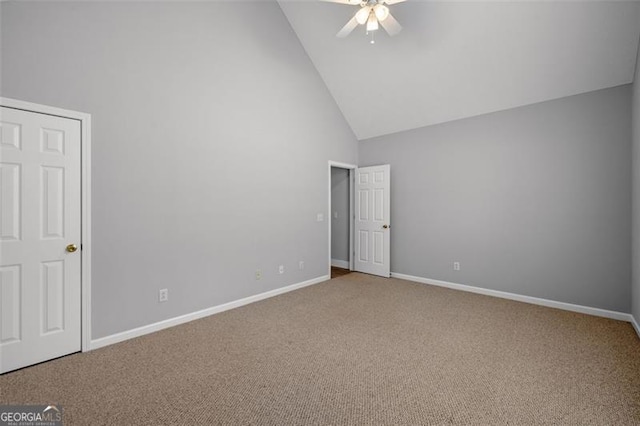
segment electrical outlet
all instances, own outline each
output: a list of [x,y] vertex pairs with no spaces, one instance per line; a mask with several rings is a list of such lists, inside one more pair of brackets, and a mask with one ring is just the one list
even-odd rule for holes
[[299,261],[299,270],[303,270],[304,268],[304,261]]
[[454,262],[453,265],[453,270],[456,271],[460,271],[461,267],[460,269],[460,262]]
[[284,265],[279,265],[279,274],[284,274]]
[[257,271],[256,269],[255,275],[255,279],[257,280],[261,280],[262,276],[262,273],[260,269],[258,269]]
[[316,218],[317,222],[321,222],[324,221],[324,217],[323,213],[317,213],[317,217]]
[[160,289],[159,292],[159,302],[164,302],[168,301],[168,289]]

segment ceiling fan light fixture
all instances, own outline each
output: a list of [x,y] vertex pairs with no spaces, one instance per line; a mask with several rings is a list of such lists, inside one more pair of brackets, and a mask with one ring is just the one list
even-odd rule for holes
[[402,27],[391,14],[389,6],[406,1],[407,0],[321,0],[323,1],[351,5],[355,5],[359,2],[359,8],[353,16],[340,30],[335,36],[339,38],[345,38],[354,31],[359,25],[366,26],[366,33],[372,37],[371,43],[374,43],[373,36],[380,26],[391,36],[397,35],[402,29]]
[[376,4],[373,9],[376,17],[379,21],[384,21],[389,15],[389,8],[386,6],[382,4]]
[[363,25],[368,22],[367,21],[370,15],[371,8],[369,7],[363,7],[355,14],[355,19],[359,25]]
[[367,22],[366,28],[367,32],[372,31],[377,31],[379,27],[377,18],[376,18],[375,14],[371,14]]

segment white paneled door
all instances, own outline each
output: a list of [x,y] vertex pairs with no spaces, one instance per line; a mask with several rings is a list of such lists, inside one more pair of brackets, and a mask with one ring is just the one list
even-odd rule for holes
[[355,249],[354,270],[384,277],[390,277],[390,165],[381,165],[379,166],[365,167],[356,169],[355,188],[355,216],[354,229]]
[[0,114],[0,374],[9,371],[81,350],[81,255],[80,251],[81,231],[81,136],[80,121],[43,114],[1,107]]

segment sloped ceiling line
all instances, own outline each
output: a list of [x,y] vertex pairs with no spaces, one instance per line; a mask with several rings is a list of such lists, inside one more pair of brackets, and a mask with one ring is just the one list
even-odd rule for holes
[[640,2],[481,2],[428,2],[410,1],[392,6],[393,14],[405,29],[392,39],[380,31],[376,36],[376,43],[371,46],[363,28],[357,28],[347,39],[338,39],[334,35],[354,13],[354,7],[318,1],[280,1],[281,8],[358,139],[364,139],[620,85],[632,83],[640,35]]

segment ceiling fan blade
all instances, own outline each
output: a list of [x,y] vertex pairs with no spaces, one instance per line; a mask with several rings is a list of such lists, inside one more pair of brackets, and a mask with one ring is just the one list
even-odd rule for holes
[[402,27],[394,17],[390,14],[382,21],[380,21],[381,26],[385,29],[390,36],[393,36],[398,34],[402,29]]
[[391,5],[399,3],[406,1],[407,0],[384,0],[384,3]]
[[[360,4],[361,0],[321,0],[319,1],[334,3],[349,5],[356,5]],[[405,0],[400,0],[403,1]]]
[[336,37],[341,38],[347,37],[358,25],[358,23],[355,17],[355,16],[349,20],[345,26],[336,34]]

